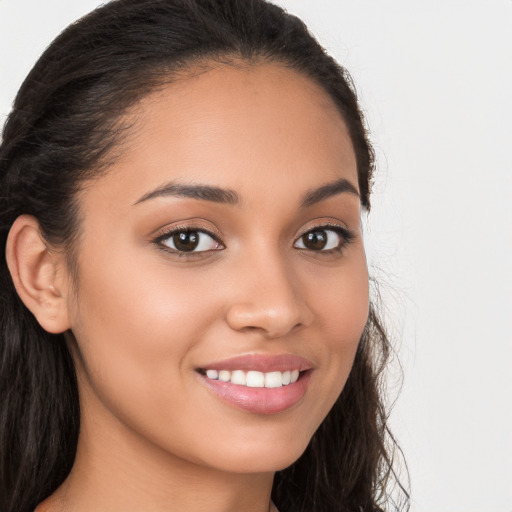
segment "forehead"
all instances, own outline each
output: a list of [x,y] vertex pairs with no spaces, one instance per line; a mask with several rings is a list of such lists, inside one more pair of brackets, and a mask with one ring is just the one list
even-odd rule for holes
[[237,191],[241,197],[257,193],[259,188],[265,196],[278,191],[282,183],[301,194],[303,190],[341,178],[350,179],[357,189],[357,174],[355,156],[346,126],[335,104],[322,88],[304,75],[278,64],[261,64],[237,66],[223,64],[190,75],[162,88],[141,100],[126,116],[129,126],[127,142],[106,178],[107,182],[116,181],[114,200],[122,196],[132,204],[152,188],[173,181],[228,187]]

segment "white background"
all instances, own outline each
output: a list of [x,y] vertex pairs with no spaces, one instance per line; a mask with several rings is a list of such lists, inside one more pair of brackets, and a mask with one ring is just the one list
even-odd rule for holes
[[[412,482],[413,512],[512,512],[512,207],[512,0],[281,0],[281,4],[304,19],[325,46],[350,70],[357,86],[378,155],[378,171],[368,236],[368,249],[371,267],[381,282],[389,320],[405,372],[404,385],[391,421],[407,457]],[[5,118],[18,87],[40,53],[64,26],[101,3],[95,0],[0,0],[0,122]]]

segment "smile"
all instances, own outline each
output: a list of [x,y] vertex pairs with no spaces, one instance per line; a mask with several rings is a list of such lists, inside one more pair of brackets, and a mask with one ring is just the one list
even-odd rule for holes
[[229,382],[236,385],[254,388],[278,388],[295,383],[298,379],[300,373],[298,369],[288,370],[282,372],[278,371],[266,372],[237,370],[231,371],[227,370],[223,370],[207,369],[199,371],[209,379],[214,380],[218,380],[224,382]]
[[304,358],[289,354],[274,355],[262,354],[249,354],[213,363],[208,363],[196,369],[196,374],[200,379],[203,385],[223,403],[246,412],[266,415],[284,412],[301,403],[306,394],[314,367],[313,363]]

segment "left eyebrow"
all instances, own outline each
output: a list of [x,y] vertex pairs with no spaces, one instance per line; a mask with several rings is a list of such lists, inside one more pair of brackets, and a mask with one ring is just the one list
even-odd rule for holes
[[336,195],[343,193],[349,193],[360,197],[359,193],[355,186],[349,181],[343,178],[309,191],[305,194],[301,203],[301,207],[307,207]]

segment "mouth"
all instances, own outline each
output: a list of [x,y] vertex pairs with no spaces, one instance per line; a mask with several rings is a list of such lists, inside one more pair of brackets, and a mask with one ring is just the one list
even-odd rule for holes
[[225,403],[247,412],[258,414],[274,414],[286,411],[301,402],[307,390],[313,368],[311,363],[305,359],[289,355],[276,356],[248,355],[209,365],[195,369],[203,384]]

